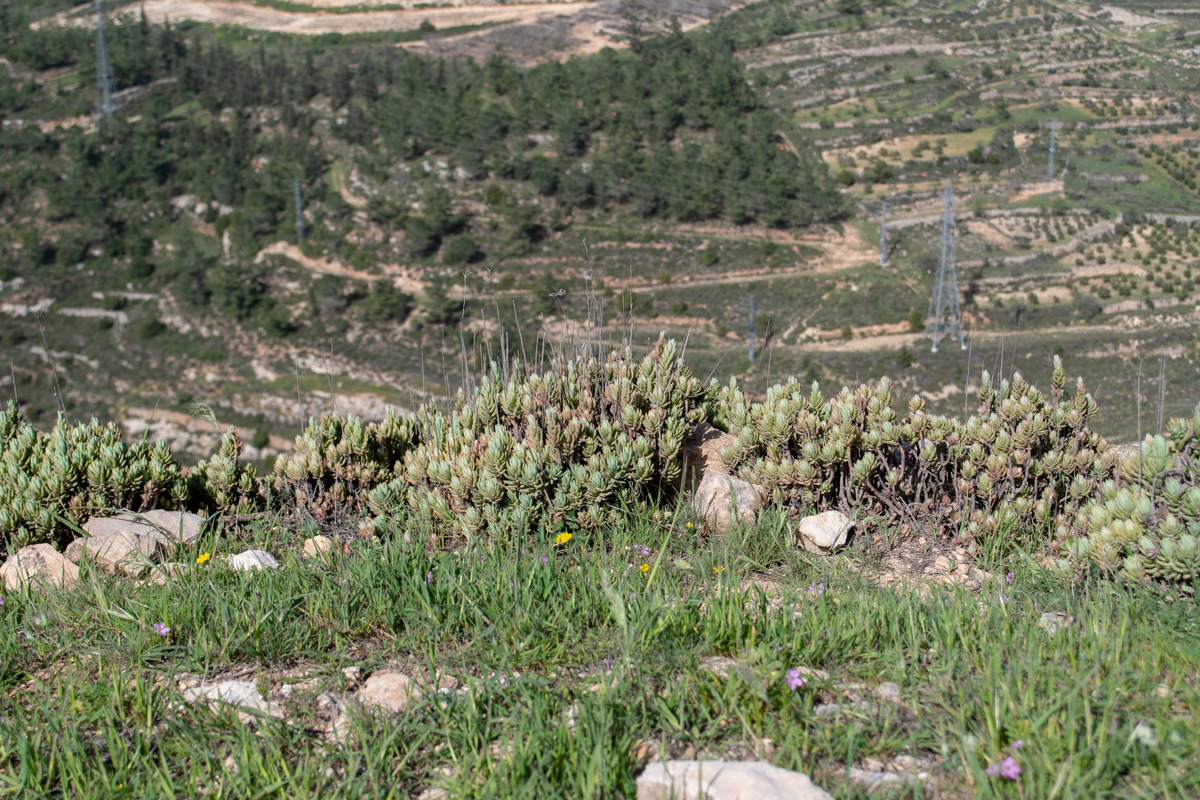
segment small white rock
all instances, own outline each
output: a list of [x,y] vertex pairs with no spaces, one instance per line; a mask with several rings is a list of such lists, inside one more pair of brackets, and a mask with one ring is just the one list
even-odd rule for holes
[[692,508],[701,516],[712,529],[718,532],[724,532],[737,522],[753,524],[761,507],[757,490],[750,484],[736,477],[710,470],[705,473],[691,501]]
[[829,511],[824,513],[808,516],[801,520],[796,531],[799,544],[807,551],[819,554],[828,554],[846,543],[848,533],[855,523],[848,517],[839,511]]
[[42,585],[62,587],[78,583],[79,571],[77,566],[48,544],[38,544],[21,548],[11,555],[0,569],[5,587],[11,591],[17,591],[24,583],[38,588]]
[[390,713],[401,713],[406,711],[411,701],[419,697],[422,692],[408,675],[398,672],[383,672],[374,674],[366,681],[356,697],[364,708],[379,708]]
[[278,569],[279,565],[275,558],[265,551],[259,550],[249,550],[242,553],[227,557],[227,563],[231,569],[239,571],[247,571],[269,569]]
[[[262,696],[255,683],[244,681],[224,681],[219,683],[182,688],[181,692],[185,700],[194,703],[202,703],[211,707],[216,707],[222,704],[234,706],[239,709],[252,711],[273,716],[280,716],[280,712]],[[253,719],[252,715],[245,715],[239,711],[239,716],[243,722]]]
[[329,537],[323,535],[319,535],[306,539],[303,545],[303,553],[306,558],[314,558],[326,556],[333,550],[334,544],[334,540]]
[[784,800],[833,800],[832,796],[813,783],[807,775],[759,762],[702,761],[674,761],[650,763],[637,780],[636,800]]
[[1157,738],[1153,727],[1145,722],[1138,722],[1135,726],[1130,737],[1130,741],[1137,740],[1147,747],[1155,747],[1157,744]]
[[899,685],[893,682],[885,682],[875,687],[873,691],[875,697],[883,701],[896,705],[901,705],[901,695]]
[[1073,623],[1074,619],[1063,612],[1045,612],[1040,617],[1038,625],[1051,636],[1055,635],[1068,627]]

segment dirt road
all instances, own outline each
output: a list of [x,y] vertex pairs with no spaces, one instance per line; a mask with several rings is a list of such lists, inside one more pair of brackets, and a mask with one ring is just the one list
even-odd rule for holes
[[[123,6],[113,12],[114,18],[126,13],[136,19],[143,10],[150,23],[177,22],[184,19],[292,34],[313,35],[328,33],[350,34],[393,30],[397,31],[416,30],[426,21],[440,29],[481,24],[512,22],[532,23],[561,16],[574,15],[598,6],[600,2],[572,2],[469,6],[334,13],[315,11],[299,13],[283,11],[274,8],[224,0],[147,0],[143,3]],[[64,12],[30,26],[39,27],[50,22],[65,25],[88,26],[94,24],[91,16]]]

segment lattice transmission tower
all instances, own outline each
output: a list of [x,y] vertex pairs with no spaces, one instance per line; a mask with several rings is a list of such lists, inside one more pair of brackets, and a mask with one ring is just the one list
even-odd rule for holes
[[887,221],[887,212],[888,204],[884,200],[881,205],[880,244],[879,262],[880,266],[886,265],[887,249],[887,231],[886,227]]
[[111,119],[115,104],[112,98],[114,82],[104,30],[101,0],[94,0],[94,7],[96,15],[96,84],[97,98],[96,109],[97,125],[101,119]]
[[749,311],[748,350],[749,360],[753,361],[756,354],[756,340],[755,317],[755,300],[754,295],[750,295],[749,302]]
[[946,338],[958,338],[962,349],[966,349],[963,334],[961,314],[957,288],[955,257],[953,198],[951,183],[947,180],[944,195],[941,254],[926,322],[926,334],[932,341],[931,352],[937,353],[939,340]]
[[302,245],[304,237],[304,221],[302,213],[301,196],[301,183],[299,178],[294,178],[293,183],[296,220],[295,224],[297,233],[297,245]]
[[1057,123],[1056,119],[1052,119],[1050,123],[1050,138],[1049,155],[1047,171],[1047,180],[1053,180],[1054,176],[1054,165],[1056,149],[1056,135]]

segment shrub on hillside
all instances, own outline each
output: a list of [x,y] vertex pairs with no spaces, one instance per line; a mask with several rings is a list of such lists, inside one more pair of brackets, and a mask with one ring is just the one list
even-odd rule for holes
[[49,433],[41,432],[28,423],[13,402],[0,415],[0,541],[9,540],[17,547],[46,542],[60,542],[69,535],[69,523],[78,525],[91,516],[108,509],[123,508],[139,511],[155,508],[177,508],[187,503],[188,489],[180,470],[165,443],[126,445],[121,439],[121,431],[113,424],[70,424],[61,419]]
[[1065,397],[1062,365],[1056,356],[1049,400],[1018,375],[994,388],[986,372],[980,389],[978,413],[965,422],[928,414],[920,396],[909,401],[907,416],[899,419],[892,407],[892,384],[885,378],[877,386],[846,389],[827,401],[815,385],[806,396],[796,379],[768,390],[765,403],[752,403],[732,381],[726,388],[711,387],[705,401],[714,424],[737,436],[737,444],[721,452],[725,465],[752,483],[764,486],[773,502],[793,510],[837,507],[859,515],[867,513],[940,531],[960,532],[962,539],[995,534],[1019,526],[1049,529],[1065,540],[1080,506],[1113,471],[1115,459],[1106,442],[1088,427],[1097,407],[1080,382],[1074,397]]
[[677,343],[660,341],[644,359],[636,362],[628,350],[610,353],[606,359],[591,358],[561,362],[546,374],[520,369],[505,382],[496,373],[483,379],[473,397],[461,395],[449,417],[428,406],[418,416],[415,448],[406,454],[396,478],[371,492],[368,502],[373,513],[383,516],[400,511],[443,524],[466,535],[516,536],[569,523],[582,529],[595,529],[618,519],[623,506],[637,499],[656,497],[680,477],[679,454],[689,429],[705,417],[702,386],[679,358]]
[[1153,579],[1195,586],[1200,580],[1200,440],[1197,436],[1200,414],[1191,419],[1171,419],[1167,426],[1167,436],[1147,436],[1136,453],[1125,456],[1115,477],[1101,484],[1098,497],[1084,506],[1076,517],[1075,534],[1066,547],[1072,563],[1093,565],[1131,580]]

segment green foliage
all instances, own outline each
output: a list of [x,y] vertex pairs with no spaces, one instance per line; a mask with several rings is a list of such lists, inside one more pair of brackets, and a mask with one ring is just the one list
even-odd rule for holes
[[61,419],[49,433],[42,433],[29,424],[15,405],[10,403],[0,415],[0,541],[11,540],[17,548],[37,543],[61,541],[70,534],[67,522],[78,525],[91,516],[109,509],[130,509],[175,508],[186,504],[190,495],[179,468],[165,443],[127,445],[121,440],[121,432],[114,424],[101,425],[97,422],[73,425]]
[[718,250],[713,245],[709,244],[701,252],[700,260],[703,266],[709,267],[715,265],[719,260]]
[[408,318],[412,308],[412,297],[398,290],[389,278],[372,282],[369,293],[358,305],[364,320],[371,322],[381,322],[392,321],[402,323]]
[[237,433],[231,430],[223,435],[218,452],[208,459],[200,461],[186,476],[192,505],[212,513],[243,515],[262,510],[266,504],[254,465],[240,463],[243,445]]
[[310,288],[309,295],[312,312],[317,315],[328,316],[335,316],[343,312],[350,303],[345,291],[345,281],[337,276],[329,275],[322,275],[314,281]]
[[483,254],[474,238],[467,234],[460,234],[451,237],[447,240],[442,250],[442,262],[448,265],[456,265],[472,263],[482,258]]
[[1167,435],[1147,436],[1136,452],[1124,456],[1114,477],[1101,483],[1098,497],[1083,507],[1075,519],[1075,536],[1066,547],[1071,563],[1093,565],[1133,581],[1151,580],[1188,584],[1193,592],[1200,583],[1200,441],[1197,437],[1200,413],[1192,419],[1176,418],[1166,424]]
[[806,396],[796,380],[769,389],[764,403],[751,403],[732,380],[728,387],[711,386],[706,400],[713,423],[738,437],[737,443],[720,454],[725,464],[752,483],[764,486],[774,502],[793,509],[837,507],[942,530],[959,530],[964,538],[1000,536],[1016,526],[1046,529],[1065,540],[1079,508],[1113,472],[1115,457],[1105,441],[1088,428],[1097,406],[1080,383],[1073,398],[1063,396],[1063,368],[1056,357],[1050,400],[1016,375],[995,389],[985,371],[976,415],[965,421],[929,415],[919,397],[911,399],[906,417],[899,419],[891,406],[891,383],[886,378],[873,388],[843,389],[838,396],[826,401],[815,384]]
[[871,183],[882,183],[891,179],[893,173],[889,164],[879,157],[871,159],[868,165],[863,171],[863,179]]
[[438,325],[450,324],[461,319],[463,302],[448,297],[448,285],[446,281],[436,278],[431,280],[420,301],[420,305],[425,314],[425,319],[429,324]]
[[413,421],[399,418],[390,409],[382,423],[364,423],[359,418],[328,414],[310,421],[303,434],[296,437],[293,454],[278,456],[268,483],[273,501],[283,506],[290,505],[321,517],[340,512],[356,514],[363,510],[367,493],[396,476],[402,460],[415,443],[415,427]]
[[660,341],[641,362],[634,361],[629,351],[611,353],[607,359],[572,360],[539,375],[522,366],[506,383],[495,373],[483,379],[473,397],[460,396],[449,417],[428,405],[418,413],[416,445],[404,458],[396,479],[371,492],[368,502],[373,513],[382,516],[402,512],[434,521],[471,537],[485,532],[492,538],[512,537],[569,524],[588,531],[617,521],[625,505],[660,494],[680,477],[679,452],[692,425],[704,420],[703,388],[679,359],[676,342]]

